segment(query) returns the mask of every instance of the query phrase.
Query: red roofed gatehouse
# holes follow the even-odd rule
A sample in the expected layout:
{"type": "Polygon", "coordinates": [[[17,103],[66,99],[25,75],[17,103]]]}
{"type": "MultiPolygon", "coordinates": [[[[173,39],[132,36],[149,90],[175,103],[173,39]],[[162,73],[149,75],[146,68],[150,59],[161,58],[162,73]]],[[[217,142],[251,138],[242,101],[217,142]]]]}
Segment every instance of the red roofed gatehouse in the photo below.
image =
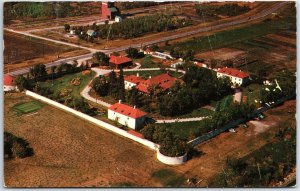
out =
{"type": "Polygon", "coordinates": [[[237,85],[240,86],[245,84],[249,82],[250,77],[249,74],[246,73],[237,69],[225,67],[220,69],[217,72],[217,77],[229,77],[233,85],[237,85]]]}
{"type": "Polygon", "coordinates": [[[144,125],[147,113],[144,112],[140,110],[135,107],[132,107],[121,103],[121,101],[118,102],[108,108],[108,118],[128,127],[132,129],[139,129],[144,125]]]}
{"type": "Polygon", "coordinates": [[[110,58],[109,62],[111,66],[117,68],[115,69],[120,69],[121,67],[123,68],[127,66],[132,65],[132,60],[129,58],[125,56],[119,56],[111,55],[110,58]]]}
{"type": "Polygon", "coordinates": [[[9,74],[5,74],[4,77],[3,91],[5,92],[12,91],[16,90],[16,87],[14,83],[15,79],[14,77],[9,74]]]}

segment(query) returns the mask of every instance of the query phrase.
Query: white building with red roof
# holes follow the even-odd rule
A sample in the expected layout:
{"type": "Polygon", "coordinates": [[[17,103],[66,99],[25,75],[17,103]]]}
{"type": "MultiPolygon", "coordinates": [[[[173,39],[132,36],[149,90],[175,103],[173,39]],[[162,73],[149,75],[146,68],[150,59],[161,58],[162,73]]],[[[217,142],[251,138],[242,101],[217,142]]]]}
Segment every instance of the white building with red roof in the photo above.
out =
{"type": "Polygon", "coordinates": [[[111,66],[117,68],[115,69],[120,69],[121,67],[123,68],[132,64],[132,60],[129,58],[125,56],[119,56],[111,55],[110,58],[109,62],[111,66]]]}
{"type": "Polygon", "coordinates": [[[132,89],[133,87],[138,85],[140,83],[144,81],[144,79],[140,77],[139,76],[138,72],[137,75],[132,75],[126,76],[124,77],[124,81],[125,89],[128,90],[132,89]]]}
{"type": "Polygon", "coordinates": [[[108,118],[128,127],[132,129],[140,129],[144,124],[146,117],[147,113],[144,112],[140,110],[135,107],[132,107],[121,103],[121,101],[118,102],[120,103],[116,103],[108,108],[108,118]]]}
{"type": "Polygon", "coordinates": [[[17,89],[16,85],[14,84],[15,78],[9,74],[5,74],[4,76],[4,80],[3,89],[4,92],[13,91],[17,89]]]}
{"type": "Polygon", "coordinates": [[[240,86],[245,84],[249,82],[250,77],[249,74],[246,73],[240,70],[232,68],[225,67],[220,69],[217,72],[217,77],[229,77],[233,85],[237,85],[240,86]]]}

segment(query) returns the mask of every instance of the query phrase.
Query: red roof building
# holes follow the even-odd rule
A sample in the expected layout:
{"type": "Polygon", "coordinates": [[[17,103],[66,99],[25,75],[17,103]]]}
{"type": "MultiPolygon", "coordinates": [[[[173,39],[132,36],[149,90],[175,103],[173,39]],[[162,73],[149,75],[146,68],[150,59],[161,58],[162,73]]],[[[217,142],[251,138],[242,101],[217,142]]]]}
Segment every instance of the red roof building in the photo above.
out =
{"type": "Polygon", "coordinates": [[[128,90],[132,89],[132,87],[136,86],[140,83],[145,81],[144,79],[138,76],[138,74],[136,75],[132,75],[126,76],[124,77],[124,81],[125,89],[128,90]]]}
{"type": "Polygon", "coordinates": [[[171,87],[177,79],[173,77],[166,73],[154,77],[144,81],[138,84],[136,88],[140,91],[144,92],[145,93],[149,93],[148,88],[156,85],[160,86],[163,90],[167,90],[167,89],[171,88],[171,87]]]}
{"type": "Polygon", "coordinates": [[[132,64],[132,60],[129,58],[125,56],[119,56],[111,55],[110,58],[109,63],[110,61],[110,65],[112,65],[112,66],[117,68],[115,69],[119,69],[120,67],[124,67],[132,64]]]}
{"type": "Polygon", "coordinates": [[[116,121],[121,124],[133,129],[137,129],[143,126],[144,125],[147,113],[144,112],[134,107],[129,106],[121,103],[121,101],[118,102],[120,103],[116,103],[108,108],[108,118],[112,120],[116,121]]]}
{"type": "Polygon", "coordinates": [[[134,75],[129,75],[131,76],[126,76],[124,77],[124,81],[130,82],[136,84],[137,84],[144,81],[144,79],[138,76],[134,75]]]}
{"type": "Polygon", "coordinates": [[[108,109],[121,114],[131,118],[136,119],[144,116],[148,113],[146,113],[134,107],[129,106],[121,103],[115,103],[115,104],[109,107],[108,109]]]}
{"type": "Polygon", "coordinates": [[[248,81],[250,76],[248,74],[237,69],[225,67],[226,68],[219,69],[217,72],[217,76],[219,77],[223,77],[225,76],[230,78],[231,82],[235,85],[240,85],[244,84],[248,81]]]}
{"type": "Polygon", "coordinates": [[[17,89],[17,88],[14,83],[15,79],[14,77],[8,74],[5,74],[4,76],[3,91],[6,92],[12,91],[17,89]]]}
{"type": "Polygon", "coordinates": [[[8,74],[5,74],[4,77],[4,86],[14,86],[14,82],[15,78],[12,76],[8,74]]]}
{"type": "Polygon", "coordinates": [[[249,74],[248,74],[237,69],[225,67],[226,68],[223,68],[219,70],[218,69],[218,73],[222,73],[227,75],[239,78],[245,78],[249,77],[249,74]]]}

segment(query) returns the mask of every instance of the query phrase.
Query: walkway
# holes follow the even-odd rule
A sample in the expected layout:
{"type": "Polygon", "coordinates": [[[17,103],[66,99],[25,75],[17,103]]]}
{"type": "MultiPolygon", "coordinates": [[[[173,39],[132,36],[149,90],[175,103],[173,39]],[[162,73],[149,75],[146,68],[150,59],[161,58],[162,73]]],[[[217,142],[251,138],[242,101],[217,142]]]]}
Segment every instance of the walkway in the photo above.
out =
{"type": "Polygon", "coordinates": [[[91,89],[91,84],[94,78],[98,77],[99,75],[103,75],[107,74],[111,72],[111,70],[105,70],[97,68],[92,68],[93,71],[97,73],[96,74],[94,77],[85,88],[84,88],[80,94],[80,95],[86,99],[95,103],[103,106],[108,108],[109,107],[112,105],[108,103],[98,99],[92,97],[89,93],[91,89]]]}
{"type": "Polygon", "coordinates": [[[156,123],[171,123],[184,122],[197,121],[201,121],[201,120],[209,118],[208,116],[204,117],[200,117],[186,118],[182,118],[178,119],[180,118],[168,120],[163,120],[159,119],[161,120],[156,120],[156,123]]]}

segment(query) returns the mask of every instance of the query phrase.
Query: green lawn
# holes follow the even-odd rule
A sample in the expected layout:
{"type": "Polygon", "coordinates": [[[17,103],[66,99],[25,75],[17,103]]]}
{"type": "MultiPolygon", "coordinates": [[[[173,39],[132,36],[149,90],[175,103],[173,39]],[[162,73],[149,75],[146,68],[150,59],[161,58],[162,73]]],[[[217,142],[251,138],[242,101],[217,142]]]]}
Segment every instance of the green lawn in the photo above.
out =
{"type": "Polygon", "coordinates": [[[155,124],[160,127],[165,127],[170,131],[176,135],[180,138],[184,140],[188,140],[188,141],[193,138],[191,135],[201,135],[206,133],[210,131],[211,130],[206,129],[206,119],[199,121],[184,122],[170,123],[165,123],[155,124]]]}
{"type": "Polygon", "coordinates": [[[212,115],[215,112],[211,110],[206,108],[198,108],[200,109],[196,109],[192,111],[192,112],[188,114],[178,116],[181,118],[197,117],[203,117],[212,115]]]}
{"type": "Polygon", "coordinates": [[[54,94],[58,93],[63,89],[70,89],[72,90],[70,94],[72,97],[77,98],[81,97],[80,93],[89,82],[93,79],[94,75],[93,71],[91,74],[83,75],[81,73],[71,74],[66,75],[62,77],[56,79],[52,81],[53,80],[49,80],[45,82],[41,82],[41,86],[47,86],[51,88],[54,92],[54,94]],[[79,77],[80,79],[80,84],[78,85],[72,85],[71,82],[72,79],[76,78],[79,77]]]}
{"type": "Polygon", "coordinates": [[[19,103],[13,106],[13,110],[17,112],[18,115],[30,113],[38,110],[42,108],[43,105],[40,102],[36,101],[29,101],[31,102],[19,103]]]}
{"type": "Polygon", "coordinates": [[[183,185],[184,181],[185,180],[183,176],[177,173],[172,170],[166,169],[160,169],[160,170],[153,172],[151,176],[153,176],[151,177],[158,180],[166,187],[179,187],[183,185]]]}
{"type": "Polygon", "coordinates": [[[159,68],[163,65],[161,64],[160,64],[154,61],[152,57],[147,55],[145,55],[145,57],[137,59],[133,59],[135,63],[136,62],[137,62],[141,64],[141,68],[159,68]]]}

